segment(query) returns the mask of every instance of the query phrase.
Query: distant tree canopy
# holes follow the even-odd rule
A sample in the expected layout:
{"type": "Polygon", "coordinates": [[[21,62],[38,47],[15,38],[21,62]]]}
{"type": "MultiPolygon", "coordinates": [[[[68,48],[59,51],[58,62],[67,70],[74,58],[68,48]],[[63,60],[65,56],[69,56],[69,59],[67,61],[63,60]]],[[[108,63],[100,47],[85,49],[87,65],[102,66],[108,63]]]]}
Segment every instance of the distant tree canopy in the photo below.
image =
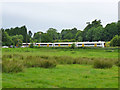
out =
{"type": "Polygon", "coordinates": [[[27,42],[27,43],[30,42],[30,39],[32,37],[32,32],[30,31],[28,32],[28,34],[27,34],[27,29],[26,26],[22,26],[22,27],[15,27],[15,28],[10,28],[10,29],[3,29],[3,28],[1,30],[2,31],[2,45],[7,45],[7,46],[10,46],[11,45],[21,44],[23,41],[24,43],[27,42]],[[17,41],[17,40],[19,40],[17,41]],[[18,41],[19,41],[19,42],[18,41]]]}
{"type": "Polygon", "coordinates": [[[26,26],[21,26],[23,27],[18,27],[7,29],[4,30],[8,33],[9,36],[19,35],[23,35],[24,40],[22,41],[25,42],[26,42],[27,33],[27,29],[26,26]]]}
{"type": "Polygon", "coordinates": [[[2,35],[2,41],[3,43],[1,44],[9,46],[10,45],[15,45],[19,44],[20,45],[23,41],[24,43],[28,42],[26,43],[33,42],[31,43],[36,42],[34,43],[41,42],[74,42],[91,41],[109,41],[115,37],[116,35],[120,35],[120,21],[116,22],[113,22],[108,24],[104,27],[102,26],[101,21],[102,20],[95,20],[93,21],[86,26],[82,32],[82,30],[78,30],[77,28],[68,29],[64,29],[59,33],[58,34],[57,29],[53,28],[49,28],[46,33],[40,32],[42,33],[38,32],[37,32],[33,34],[32,33],[29,29],[28,33],[27,30],[26,26],[12,28],[8,29],[4,29],[2,28],[1,30],[3,34],[2,35]]]}

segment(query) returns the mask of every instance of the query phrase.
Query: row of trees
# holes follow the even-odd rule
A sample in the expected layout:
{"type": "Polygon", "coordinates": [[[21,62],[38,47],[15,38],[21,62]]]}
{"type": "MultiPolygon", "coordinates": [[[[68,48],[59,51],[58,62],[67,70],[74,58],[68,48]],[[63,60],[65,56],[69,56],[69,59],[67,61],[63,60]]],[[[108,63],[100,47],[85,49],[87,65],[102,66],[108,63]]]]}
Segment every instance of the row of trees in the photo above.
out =
{"type": "Polygon", "coordinates": [[[78,41],[110,41],[116,34],[117,36],[120,29],[120,21],[113,23],[108,24],[104,27],[102,26],[104,25],[102,25],[100,20],[95,20],[93,21],[92,22],[92,23],[87,25],[83,31],[81,30],[77,30],[77,28],[69,29],[64,29],[60,32],[62,33],[57,33],[57,30],[53,28],[49,28],[49,30],[45,33],[41,32],[42,34],[40,35],[39,32],[35,33],[33,37],[33,41],[40,42],[40,38],[41,36],[41,42],[60,42],[64,41],[62,42],[66,41],[64,42],[69,41],[67,42],[73,41],[71,42],[78,41]]]}
{"type": "Polygon", "coordinates": [[[5,45],[9,46],[12,45],[16,45],[14,46],[19,45],[20,45],[24,42],[30,42],[31,36],[32,36],[32,32],[30,30],[27,34],[27,30],[26,26],[21,26],[23,27],[19,27],[7,29],[2,29],[4,28],[1,29],[2,33],[2,45],[4,46],[5,45]]]}
{"type": "Polygon", "coordinates": [[[46,33],[40,32],[39,32],[32,34],[32,32],[30,31],[27,32],[27,30],[26,26],[19,27],[7,29],[1,29],[2,31],[2,39],[3,45],[20,45],[20,43],[24,42],[26,43],[33,42],[37,43],[35,42],[71,42],[80,41],[78,42],[83,41],[110,41],[114,36],[120,34],[118,33],[120,30],[120,21],[113,23],[108,24],[104,27],[102,26],[104,25],[102,25],[100,20],[95,20],[91,22],[91,23],[87,25],[83,31],[81,30],[76,29],[78,28],[68,29],[64,29],[60,32],[62,33],[58,33],[56,29],[52,28],[49,28],[46,33]]]}

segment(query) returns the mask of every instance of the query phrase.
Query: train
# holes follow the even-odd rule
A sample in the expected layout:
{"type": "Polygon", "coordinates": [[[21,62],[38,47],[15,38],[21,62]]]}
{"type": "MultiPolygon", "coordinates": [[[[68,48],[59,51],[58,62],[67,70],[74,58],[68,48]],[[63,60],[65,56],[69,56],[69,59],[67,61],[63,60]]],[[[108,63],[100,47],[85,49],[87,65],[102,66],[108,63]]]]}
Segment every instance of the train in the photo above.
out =
{"type": "MultiPolygon", "coordinates": [[[[106,47],[106,43],[101,41],[97,42],[63,42],[49,43],[33,43],[34,46],[43,47],[71,47],[72,44],[75,44],[75,47],[106,47]]],[[[23,46],[28,47],[29,47],[31,43],[23,43],[22,42],[23,46]]]]}

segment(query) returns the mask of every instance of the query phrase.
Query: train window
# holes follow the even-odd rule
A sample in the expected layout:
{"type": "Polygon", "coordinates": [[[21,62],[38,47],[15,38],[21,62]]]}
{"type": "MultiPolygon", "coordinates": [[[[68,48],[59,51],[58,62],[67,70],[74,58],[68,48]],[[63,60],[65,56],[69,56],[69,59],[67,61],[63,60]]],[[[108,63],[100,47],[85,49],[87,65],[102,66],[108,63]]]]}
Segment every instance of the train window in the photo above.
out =
{"type": "Polygon", "coordinates": [[[55,46],[57,45],[59,44],[55,44],[55,46]]]}
{"type": "Polygon", "coordinates": [[[81,45],[83,44],[79,44],[77,45],[81,45]]]}
{"type": "Polygon", "coordinates": [[[39,44],[42,45],[48,45],[46,44],[39,44]]]}
{"type": "Polygon", "coordinates": [[[69,45],[67,44],[59,44],[62,45],[69,45]]]}
{"type": "Polygon", "coordinates": [[[83,44],[86,45],[95,45],[93,44],[83,44]]]}
{"type": "Polygon", "coordinates": [[[101,45],[99,42],[97,45],[101,45]]]}

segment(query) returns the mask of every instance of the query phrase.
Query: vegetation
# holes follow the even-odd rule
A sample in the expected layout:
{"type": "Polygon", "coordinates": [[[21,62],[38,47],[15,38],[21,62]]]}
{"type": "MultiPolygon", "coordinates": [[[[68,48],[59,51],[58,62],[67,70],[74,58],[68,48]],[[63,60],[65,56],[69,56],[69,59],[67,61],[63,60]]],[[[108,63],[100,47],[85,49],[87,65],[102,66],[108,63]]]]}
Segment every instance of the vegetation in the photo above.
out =
{"type": "Polygon", "coordinates": [[[94,63],[94,68],[102,68],[100,69],[107,68],[112,68],[113,64],[111,60],[104,60],[98,59],[100,60],[95,60],[94,63]]]}
{"type": "Polygon", "coordinates": [[[45,32],[47,33],[44,33],[40,31],[36,33],[32,34],[32,32],[30,31],[27,32],[27,30],[26,26],[18,27],[7,29],[3,29],[3,28],[1,29],[3,34],[2,35],[3,40],[2,38],[2,40],[3,44],[2,42],[3,47],[4,45],[11,46],[9,45],[14,45],[18,46],[21,45],[22,42],[26,43],[33,42],[31,43],[44,42],[73,42],[80,41],[78,42],[87,41],[110,41],[115,35],[119,35],[118,31],[119,31],[120,26],[120,22],[119,21],[115,23],[114,22],[110,24],[107,24],[104,28],[102,25],[100,20],[94,20],[94,21],[86,26],[84,30],[79,30],[76,28],[68,29],[64,29],[60,31],[62,32],[58,33],[57,30],[58,29],[50,28],[45,32]],[[33,34],[33,38],[32,36],[33,34]]]}
{"type": "Polygon", "coordinates": [[[11,73],[16,72],[14,73],[20,72],[24,70],[24,66],[22,62],[14,60],[3,60],[2,63],[2,72],[9,73],[11,73]]]}
{"type": "Polygon", "coordinates": [[[110,69],[95,69],[91,67],[93,66],[87,65],[79,65],[75,64],[77,65],[57,65],[57,67],[55,68],[50,69],[40,68],[29,68],[25,69],[25,72],[21,72],[13,74],[5,73],[3,73],[3,77],[2,86],[4,88],[118,88],[118,69],[117,67],[113,67],[110,69]]]}
{"type": "Polygon", "coordinates": [[[115,38],[114,36],[110,43],[111,46],[120,46],[120,36],[116,35],[115,38]]]}
{"type": "Polygon", "coordinates": [[[3,78],[2,82],[3,88],[53,88],[117,88],[118,84],[118,67],[116,64],[118,61],[118,52],[116,48],[88,48],[84,49],[84,48],[79,49],[75,48],[76,49],[58,48],[57,49],[51,48],[8,48],[2,50],[3,54],[2,56],[3,60],[3,75],[2,73],[3,78]],[[103,69],[100,68],[93,68],[94,63],[97,59],[97,64],[103,64],[103,69]],[[106,67],[109,69],[104,69],[106,67]],[[109,63],[113,62],[110,65],[109,63]],[[112,65],[112,67],[108,66],[112,65]],[[100,62],[103,61],[105,62],[100,62]]]}
{"type": "Polygon", "coordinates": [[[100,20],[95,20],[91,22],[93,23],[88,24],[83,31],[81,30],[77,30],[77,28],[67,29],[63,29],[59,34],[56,29],[52,28],[49,28],[46,33],[40,32],[34,33],[33,35],[31,31],[26,32],[28,31],[27,30],[26,26],[18,27],[7,29],[1,29],[2,33],[2,45],[5,46],[3,45],[11,46],[11,45],[19,47],[21,46],[23,42],[26,43],[32,43],[29,48],[4,48],[2,49],[3,55],[2,54],[3,63],[2,61],[3,83],[3,88],[37,88],[92,88],[117,88],[118,86],[118,68],[120,64],[118,60],[118,48],[115,47],[119,45],[119,36],[118,32],[120,29],[120,21],[119,21],[115,23],[107,24],[104,28],[102,25],[100,20]],[[33,43],[40,42],[75,42],[78,41],[107,41],[112,47],[101,48],[93,47],[94,48],[88,47],[83,47],[75,48],[75,44],[74,43],[69,47],[50,47],[46,48],[38,47],[33,48],[33,43]]]}

